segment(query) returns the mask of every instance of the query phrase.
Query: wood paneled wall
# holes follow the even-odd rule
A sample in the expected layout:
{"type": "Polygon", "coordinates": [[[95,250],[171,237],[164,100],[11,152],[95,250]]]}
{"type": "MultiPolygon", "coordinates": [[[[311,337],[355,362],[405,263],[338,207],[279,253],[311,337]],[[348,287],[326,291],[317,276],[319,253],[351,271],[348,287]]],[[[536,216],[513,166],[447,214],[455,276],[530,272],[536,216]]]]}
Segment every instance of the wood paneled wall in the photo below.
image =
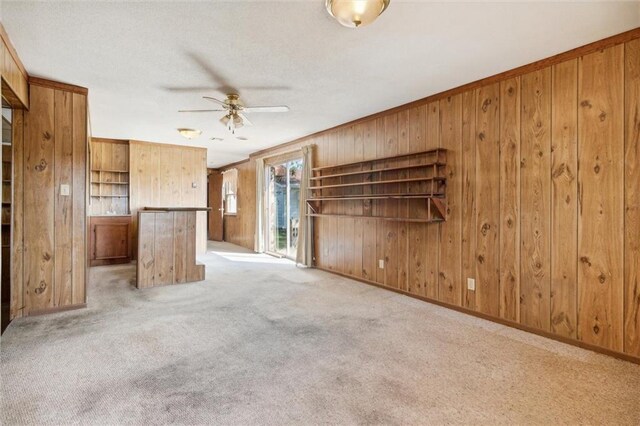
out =
{"type": "MultiPolygon", "coordinates": [[[[131,141],[129,146],[130,158],[130,207],[133,220],[133,249],[137,248],[137,213],[139,209],[146,207],[207,207],[207,178],[206,149],[165,144],[131,141]]],[[[206,212],[197,212],[197,227],[198,233],[197,248],[198,254],[206,252],[207,230],[206,212]]]]}
{"type": "MultiPolygon", "coordinates": [[[[364,212],[364,219],[315,217],[315,260],[317,267],[373,283],[570,342],[640,358],[640,37],[640,31],[590,46],[436,96],[327,131],[252,156],[267,156],[315,143],[315,166],[414,152],[437,147],[448,148],[447,220],[444,224],[394,223],[374,219],[385,211],[412,208],[407,202],[375,201],[369,207],[361,202],[335,204],[336,214],[346,210],[364,212]],[[467,278],[476,279],[475,291],[467,290],[467,278]],[[384,269],[378,268],[378,259],[386,261],[384,269]]],[[[237,218],[226,220],[226,240],[253,247],[255,201],[245,200],[237,218]]],[[[254,160],[238,166],[241,191],[255,192],[254,160]]]]}
{"type": "Polygon", "coordinates": [[[237,215],[224,215],[224,240],[253,250],[254,244],[256,213],[255,207],[256,203],[256,187],[255,162],[251,161],[247,161],[235,165],[234,168],[238,169],[237,204],[237,215]]]}
{"type": "Polygon", "coordinates": [[[13,249],[11,314],[13,318],[26,315],[84,305],[86,301],[86,216],[87,194],[87,95],[74,86],[72,90],[65,90],[59,84],[30,85],[30,111],[20,111],[15,114],[14,129],[14,164],[13,249]],[[69,185],[69,195],[63,195],[60,190],[62,185],[69,185]]]}
{"type": "Polygon", "coordinates": [[[25,107],[29,108],[28,81],[29,77],[14,48],[2,24],[0,24],[0,74],[3,80],[2,95],[6,97],[15,108],[19,104],[25,107]]]}

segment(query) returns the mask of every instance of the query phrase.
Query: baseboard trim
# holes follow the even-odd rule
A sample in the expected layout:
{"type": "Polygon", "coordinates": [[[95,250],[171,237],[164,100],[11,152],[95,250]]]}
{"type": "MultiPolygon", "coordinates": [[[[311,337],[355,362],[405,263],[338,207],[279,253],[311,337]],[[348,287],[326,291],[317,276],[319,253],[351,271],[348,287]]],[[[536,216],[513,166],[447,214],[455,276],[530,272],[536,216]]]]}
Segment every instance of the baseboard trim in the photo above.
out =
{"type": "Polygon", "coordinates": [[[24,317],[33,316],[37,316],[55,313],[73,310],[82,309],[87,307],[87,303],[82,303],[80,304],[68,305],[64,306],[56,307],[48,309],[33,310],[22,316],[24,317]]]}
{"type": "Polygon", "coordinates": [[[318,266],[314,266],[314,268],[363,283],[387,290],[420,300],[429,303],[450,309],[496,323],[544,337],[563,343],[609,356],[625,361],[640,365],[640,357],[636,357],[628,354],[601,347],[565,337],[500,318],[495,317],[479,312],[460,306],[448,304],[444,302],[415,294],[409,292],[372,281],[363,278],[350,275],[318,266]]]}

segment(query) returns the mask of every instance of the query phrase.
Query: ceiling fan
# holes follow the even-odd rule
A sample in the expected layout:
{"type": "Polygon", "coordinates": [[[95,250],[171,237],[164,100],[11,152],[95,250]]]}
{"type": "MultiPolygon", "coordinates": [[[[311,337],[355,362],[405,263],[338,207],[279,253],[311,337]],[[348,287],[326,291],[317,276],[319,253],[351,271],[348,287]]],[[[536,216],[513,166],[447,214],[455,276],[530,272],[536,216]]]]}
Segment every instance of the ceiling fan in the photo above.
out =
{"type": "Polygon", "coordinates": [[[179,110],[179,112],[194,113],[225,112],[225,114],[220,120],[232,134],[235,134],[235,130],[245,125],[252,125],[251,121],[246,117],[245,113],[270,113],[289,112],[288,106],[269,106],[247,107],[240,100],[238,94],[231,93],[226,95],[226,99],[223,101],[207,96],[203,96],[203,98],[219,105],[219,108],[213,109],[187,110],[179,110]]]}

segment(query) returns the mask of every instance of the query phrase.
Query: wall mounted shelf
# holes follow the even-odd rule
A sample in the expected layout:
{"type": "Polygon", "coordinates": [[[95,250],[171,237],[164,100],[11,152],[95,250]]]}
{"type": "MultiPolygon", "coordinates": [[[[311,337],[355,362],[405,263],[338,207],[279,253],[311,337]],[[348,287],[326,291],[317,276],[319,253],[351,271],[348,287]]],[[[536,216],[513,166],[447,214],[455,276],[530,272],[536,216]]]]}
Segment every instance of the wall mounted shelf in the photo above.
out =
{"type": "Polygon", "coordinates": [[[446,166],[446,150],[441,148],[432,150],[355,162],[351,162],[313,168],[309,184],[311,195],[307,200],[309,208],[308,216],[313,217],[368,218],[391,221],[397,221],[431,223],[444,221],[446,217],[446,203],[445,199],[446,181],[444,170],[446,166]],[[387,210],[391,212],[403,212],[406,214],[376,214],[387,210]],[[407,205],[411,203],[412,209],[398,207],[407,205]],[[376,203],[376,209],[371,208],[372,203],[376,203]],[[354,210],[364,214],[353,214],[354,210]]]}

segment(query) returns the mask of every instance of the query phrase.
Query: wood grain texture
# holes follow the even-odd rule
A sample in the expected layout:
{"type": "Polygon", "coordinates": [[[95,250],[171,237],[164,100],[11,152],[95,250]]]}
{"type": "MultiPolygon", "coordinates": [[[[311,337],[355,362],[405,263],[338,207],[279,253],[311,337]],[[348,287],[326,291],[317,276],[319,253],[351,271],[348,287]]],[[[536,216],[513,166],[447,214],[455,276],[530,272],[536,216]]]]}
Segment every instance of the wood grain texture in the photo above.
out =
{"type": "Polygon", "coordinates": [[[73,163],[72,202],[73,218],[72,241],[72,254],[73,286],[72,305],[86,304],[87,270],[87,237],[86,233],[87,225],[86,219],[87,213],[87,171],[88,161],[87,154],[89,141],[88,128],[88,117],[87,96],[73,93],[73,163]]]}
{"type": "Polygon", "coordinates": [[[625,294],[624,351],[629,354],[640,357],[640,38],[625,44],[625,122],[626,126],[625,151],[625,245],[625,294]]]}
{"type": "Polygon", "coordinates": [[[500,253],[499,240],[500,198],[499,187],[500,183],[499,164],[499,105],[500,99],[499,84],[495,84],[478,89],[476,96],[476,188],[476,237],[477,245],[475,306],[478,311],[494,316],[499,316],[500,294],[500,284],[499,263],[500,253]]]}
{"type": "Polygon", "coordinates": [[[578,152],[577,135],[577,60],[571,60],[554,66],[552,70],[552,153],[551,174],[552,178],[551,221],[551,332],[570,338],[576,338],[577,326],[577,212],[577,172],[578,168],[577,157],[578,152]]]}
{"type": "Polygon", "coordinates": [[[438,299],[443,302],[455,305],[461,305],[462,301],[461,254],[460,246],[462,219],[462,172],[461,168],[462,136],[462,95],[456,95],[441,101],[439,105],[440,113],[440,131],[441,147],[447,149],[447,165],[445,171],[445,175],[447,179],[447,197],[446,222],[441,225],[439,281],[438,299]]]}
{"type": "Polygon", "coordinates": [[[24,208],[27,213],[24,218],[25,253],[24,257],[25,267],[25,314],[32,310],[44,310],[54,307],[54,229],[55,224],[54,185],[55,112],[54,104],[55,90],[33,86],[31,90],[31,100],[30,111],[25,117],[25,133],[24,208]]]}
{"type": "MultiPolygon", "coordinates": [[[[157,207],[207,207],[207,181],[206,152],[205,148],[199,148],[135,141],[131,141],[129,146],[130,166],[130,207],[133,219],[133,247],[137,248],[137,211],[142,208],[150,206],[157,207]]],[[[198,226],[198,242],[197,246],[198,254],[206,252],[207,230],[207,212],[199,212],[197,216],[198,226]]]]}
{"type": "Polygon", "coordinates": [[[519,248],[520,236],[520,94],[520,77],[500,82],[500,316],[511,321],[519,321],[520,313],[519,305],[520,289],[520,252],[519,248]]]}
{"type": "Polygon", "coordinates": [[[54,231],[55,250],[54,261],[55,272],[54,301],[54,306],[65,306],[72,303],[72,287],[73,275],[72,271],[73,217],[73,200],[71,195],[62,195],[60,189],[62,184],[72,186],[73,164],[73,102],[72,93],[60,91],[55,91],[54,102],[56,137],[54,151],[54,220],[55,224],[54,231]]]}
{"type": "MultiPolygon", "coordinates": [[[[424,295],[426,285],[426,250],[427,224],[419,223],[415,223],[410,226],[410,231],[408,237],[408,253],[409,266],[408,287],[407,291],[414,294],[424,295]]],[[[409,112],[409,142],[413,151],[423,151],[427,149],[426,132],[426,124],[427,115],[426,106],[410,109],[409,112]]],[[[415,211],[424,212],[424,200],[417,200],[415,201],[409,201],[409,208],[415,211]]],[[[419,176],[419,171],[415,171],[411,177],[419,176]]]]}
{"type": "Polygon", "coordinates": [[[624,187],[624,89],[624,46],[620,45],[582,57],[579,61],[578,95],[579,99],[578,131],[579,137],[579,197],[578,246],[579,264],[578,287],[579,300],[578,323],[578,338],[585,342],[619,351],[623,350],[623,286],[624,238],[623,217],[624,201],[619,189],[624,187]]]}
{"type": "Polygon", "coordinates": [[[549,331],[550,327],[550,288],[551,282],[550,235],[551,161],[551,70],[547,68],[521,77],[522,90],[521,165],[521,207],[522,211],[521,224],[521,279],[520,312],[521,323],[531,327],[549,331]]]}
{"type": "Polygon", "coordinates": [[[462,207],[463,211],[461,229],[461,263],[463,282],[462,306],[471,309],[475,309],[475,290],[469,290],[466,284],[467,278],[476,279],[476,236],[477,222],[476,199],[476,109],[477,102],[475,90],[463,93],[462,108],[462,150],[461,154],[462,176],[462,207]]]}
{"type": "Polygon", "coordinates": [[[14,195],[13,200],[11,248],[11,292],[10,319],[22,317],[24,305],[23,297],[24,289],[23,281],[24,275],[24,264],[23,260],[24,250],[24,172],[24,112],[21,110],[13,110],[12,120],[13,172],[12,182],[14,195]]]}
{"type": "MultiPolygon", "coordinates": [[[[438,299],[439,266],[440,244],[440,225],[426,226],[425,244],[426,242],[425,253],[425,271],[426,275],[425,280],[424,296],[434,299],[438,299]]],[[[426,106],[426,145],[427,149],[434,149],[440,147],[440,121],[439,102],[436,101],[426,106]]]]}

